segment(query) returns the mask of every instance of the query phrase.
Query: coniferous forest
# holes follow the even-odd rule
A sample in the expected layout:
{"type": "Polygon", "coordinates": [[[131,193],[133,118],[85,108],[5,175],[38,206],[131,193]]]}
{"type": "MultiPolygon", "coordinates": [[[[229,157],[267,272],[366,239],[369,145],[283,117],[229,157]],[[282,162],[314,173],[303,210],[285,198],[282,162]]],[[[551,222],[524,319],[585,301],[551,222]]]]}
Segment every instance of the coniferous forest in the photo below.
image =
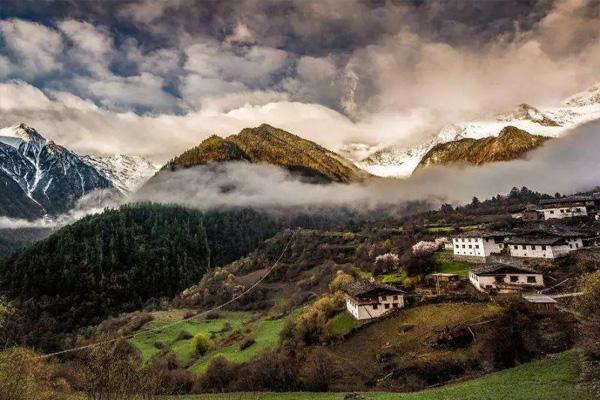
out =
{"type": "Polygon", "coordinates": [[[273,235],[279,226],[274,219],[258,212],[245,209],[223,211],[203,212],[180,207],[151,204],[138,204],[125,206],[85,218],[60,230],[46,239],[11,255],[0,264],[0,277],[9,297],[19,299],[24,313],[38,320],[43,329],[53,332],[68,332],[77,328],[97,323],[110,314],[139,308],[152,299],[171,296],[197,282],[210,267],[230,262],[250,251],[263,240],[273,235]]]}

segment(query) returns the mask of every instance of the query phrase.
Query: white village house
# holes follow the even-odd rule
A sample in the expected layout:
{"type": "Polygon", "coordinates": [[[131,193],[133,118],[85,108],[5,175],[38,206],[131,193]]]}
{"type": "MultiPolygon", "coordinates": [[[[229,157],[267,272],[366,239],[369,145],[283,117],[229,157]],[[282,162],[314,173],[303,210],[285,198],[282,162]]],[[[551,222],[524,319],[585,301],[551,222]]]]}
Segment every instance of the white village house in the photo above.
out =
{"type": "Polygon", "coordinates": [[[460,260],[478,262],[485,262],[487,257],[493,254],[500,254],[504,248],[504,239],[512,234],[511,233],[495,231],[469,231],[457,235],[452,238],[453,250],[454,259],[460,260]]]}
{"type": "Polygon", "coordinates": [[[529,289],[536,289],[544,287],[543,275],[541,273],[529,268],[513,265],[496,263],[485,265],[471,269],[469,273],[469,280],[476,289],[483,292],[494,291],[505,293],[529,289]]]}
{"type": "Polygon", "coordinates": [[[506,238],[504,242],[511,256],[521,258],[535,258],[554,259],[566,256],[572,251],[583,248],[583,234],[573,232],[565,233],[533,232],[534,233],[525,234],[506,238]]]}
{"type": "Polygon", "coordinates": [[[347,310],[355,319],[360,320],[370,319],[379,317],[392,310],[404,307],[404,292],[392,286],[372,282],[361,281],[351,283],[344,288],[346,295],[346,306],[347,310]]]}
{"type": "Polygon", "coordinates": [[[586,216],[595,209],[595,198],[590,196],[569,196],[571,197],[548,199],[540,202],[542,209],[540,210],[543,214],[545,220],[578,217],[582,217],[586,216]]]}

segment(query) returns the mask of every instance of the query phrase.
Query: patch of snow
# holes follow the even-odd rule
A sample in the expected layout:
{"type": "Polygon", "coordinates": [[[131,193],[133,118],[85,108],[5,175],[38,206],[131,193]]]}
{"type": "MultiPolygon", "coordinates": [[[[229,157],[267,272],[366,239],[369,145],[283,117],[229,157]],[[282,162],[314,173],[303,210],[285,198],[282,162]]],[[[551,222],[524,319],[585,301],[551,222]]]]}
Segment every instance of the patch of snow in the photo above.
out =
{"type": "Polygon", "coordinates": [[[112,181],[114,186],[123,193],[133,192],[137,189],[158,171],[158,167],[150,161],[140,156],[117,154],[109,156],[100,156],[92,155],[84,156],[84,161],[96,168],[102,174],[108,179],[112,181]]]}

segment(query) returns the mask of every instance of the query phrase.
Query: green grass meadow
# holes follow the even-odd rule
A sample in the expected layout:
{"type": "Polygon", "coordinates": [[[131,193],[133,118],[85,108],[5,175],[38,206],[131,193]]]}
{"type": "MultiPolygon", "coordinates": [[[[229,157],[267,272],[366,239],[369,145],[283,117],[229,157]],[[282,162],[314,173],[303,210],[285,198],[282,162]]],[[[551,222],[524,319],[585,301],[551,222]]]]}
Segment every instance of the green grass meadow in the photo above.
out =
{"type": "Polygon", "coordinates": [[[472,265],[467,262],[454,260],[452,251],[441,251],[435,254],[436,261],[439,266],[435,272],[448,273],[453,273],[457,274],[462,277],[468,277],[468,272],[472,265]]]}
{"type": "MultiPolygon", "coordinates": [[[[580,390],[577,385],[579,376],[577,355],[573,350],[545,359],[527,364],[511,369],[494,373],[474,380],[419,392],[409,393],[366,393],[360,395],[363,400],[593,400],[592,396],[580,390]]],[[[240,393],[232,394],[202,395],[178,397],[178,400],[340,400],[344,399],[344,393],[240,393]]]]}

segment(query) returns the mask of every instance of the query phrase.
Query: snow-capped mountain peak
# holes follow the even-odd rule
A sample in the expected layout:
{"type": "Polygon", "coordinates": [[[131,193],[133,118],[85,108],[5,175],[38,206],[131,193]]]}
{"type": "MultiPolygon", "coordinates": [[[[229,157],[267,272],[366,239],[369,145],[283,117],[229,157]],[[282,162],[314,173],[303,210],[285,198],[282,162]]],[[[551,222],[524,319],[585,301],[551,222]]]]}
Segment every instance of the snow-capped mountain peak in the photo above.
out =
{"type": "Polygon", "coordinates": [[[150,161],[140,156],[134,155],[117,154],[108,156],[89,155],[84,157],[85,161],[96,168],[102,175],[113,182],[114,186],[123,193],[133,192],[137,189],[158,171],[159,167],[150,161]]]}
{"type": "Polygon", "coordinates": [[[113,187],[112,183],[75,153],[45,138],[33,128],[24,124],[0,129],[0,183],[6,191],[0,200],[0,215],[25,218],[40,217],[47,214],[57,214],[66,211],[75,204],[78,198],[96,189],[109,189],[113,187]]]}
{"type": "Polygon", "coordinates": [[[563,103],[567,106],[550,108],[538,108],[529,104],[521,104],[509,111],[477,120],[454,123],[443,127],[437,134],[430,137],[420,144],[411,147],[396,145],[377,150],[367,157],[356,162],[357,165],[374,175],[385,176],[406,177],[410,176],[424,155],[436,145],[467,138],[474,139],[480,139],[497,136],[507,126],[514,126],[531,134],[552,137],[558,137],[573,128],[583,123],[593,120],[600,119],[600,82],[587,90],[570,97],[563,103]]]}
{"type": "Polygon", "coordinates": [[[528,104],[523,103],[519,105],[514,109],[508,112],[499,114],[496,119],[500,121],[511,122],[515,120],[525,120],[534,122],[544,126],[560,126],[560,124],[539,110],[539,109],[528,104]]]}
{"type": "Polygon", "coordinates": [[[585,91],[575,94],[571,96],[565,100],[565,105],[573,107],[580,107],[596,105],[600,104],[600,81],[585,91]]]}

